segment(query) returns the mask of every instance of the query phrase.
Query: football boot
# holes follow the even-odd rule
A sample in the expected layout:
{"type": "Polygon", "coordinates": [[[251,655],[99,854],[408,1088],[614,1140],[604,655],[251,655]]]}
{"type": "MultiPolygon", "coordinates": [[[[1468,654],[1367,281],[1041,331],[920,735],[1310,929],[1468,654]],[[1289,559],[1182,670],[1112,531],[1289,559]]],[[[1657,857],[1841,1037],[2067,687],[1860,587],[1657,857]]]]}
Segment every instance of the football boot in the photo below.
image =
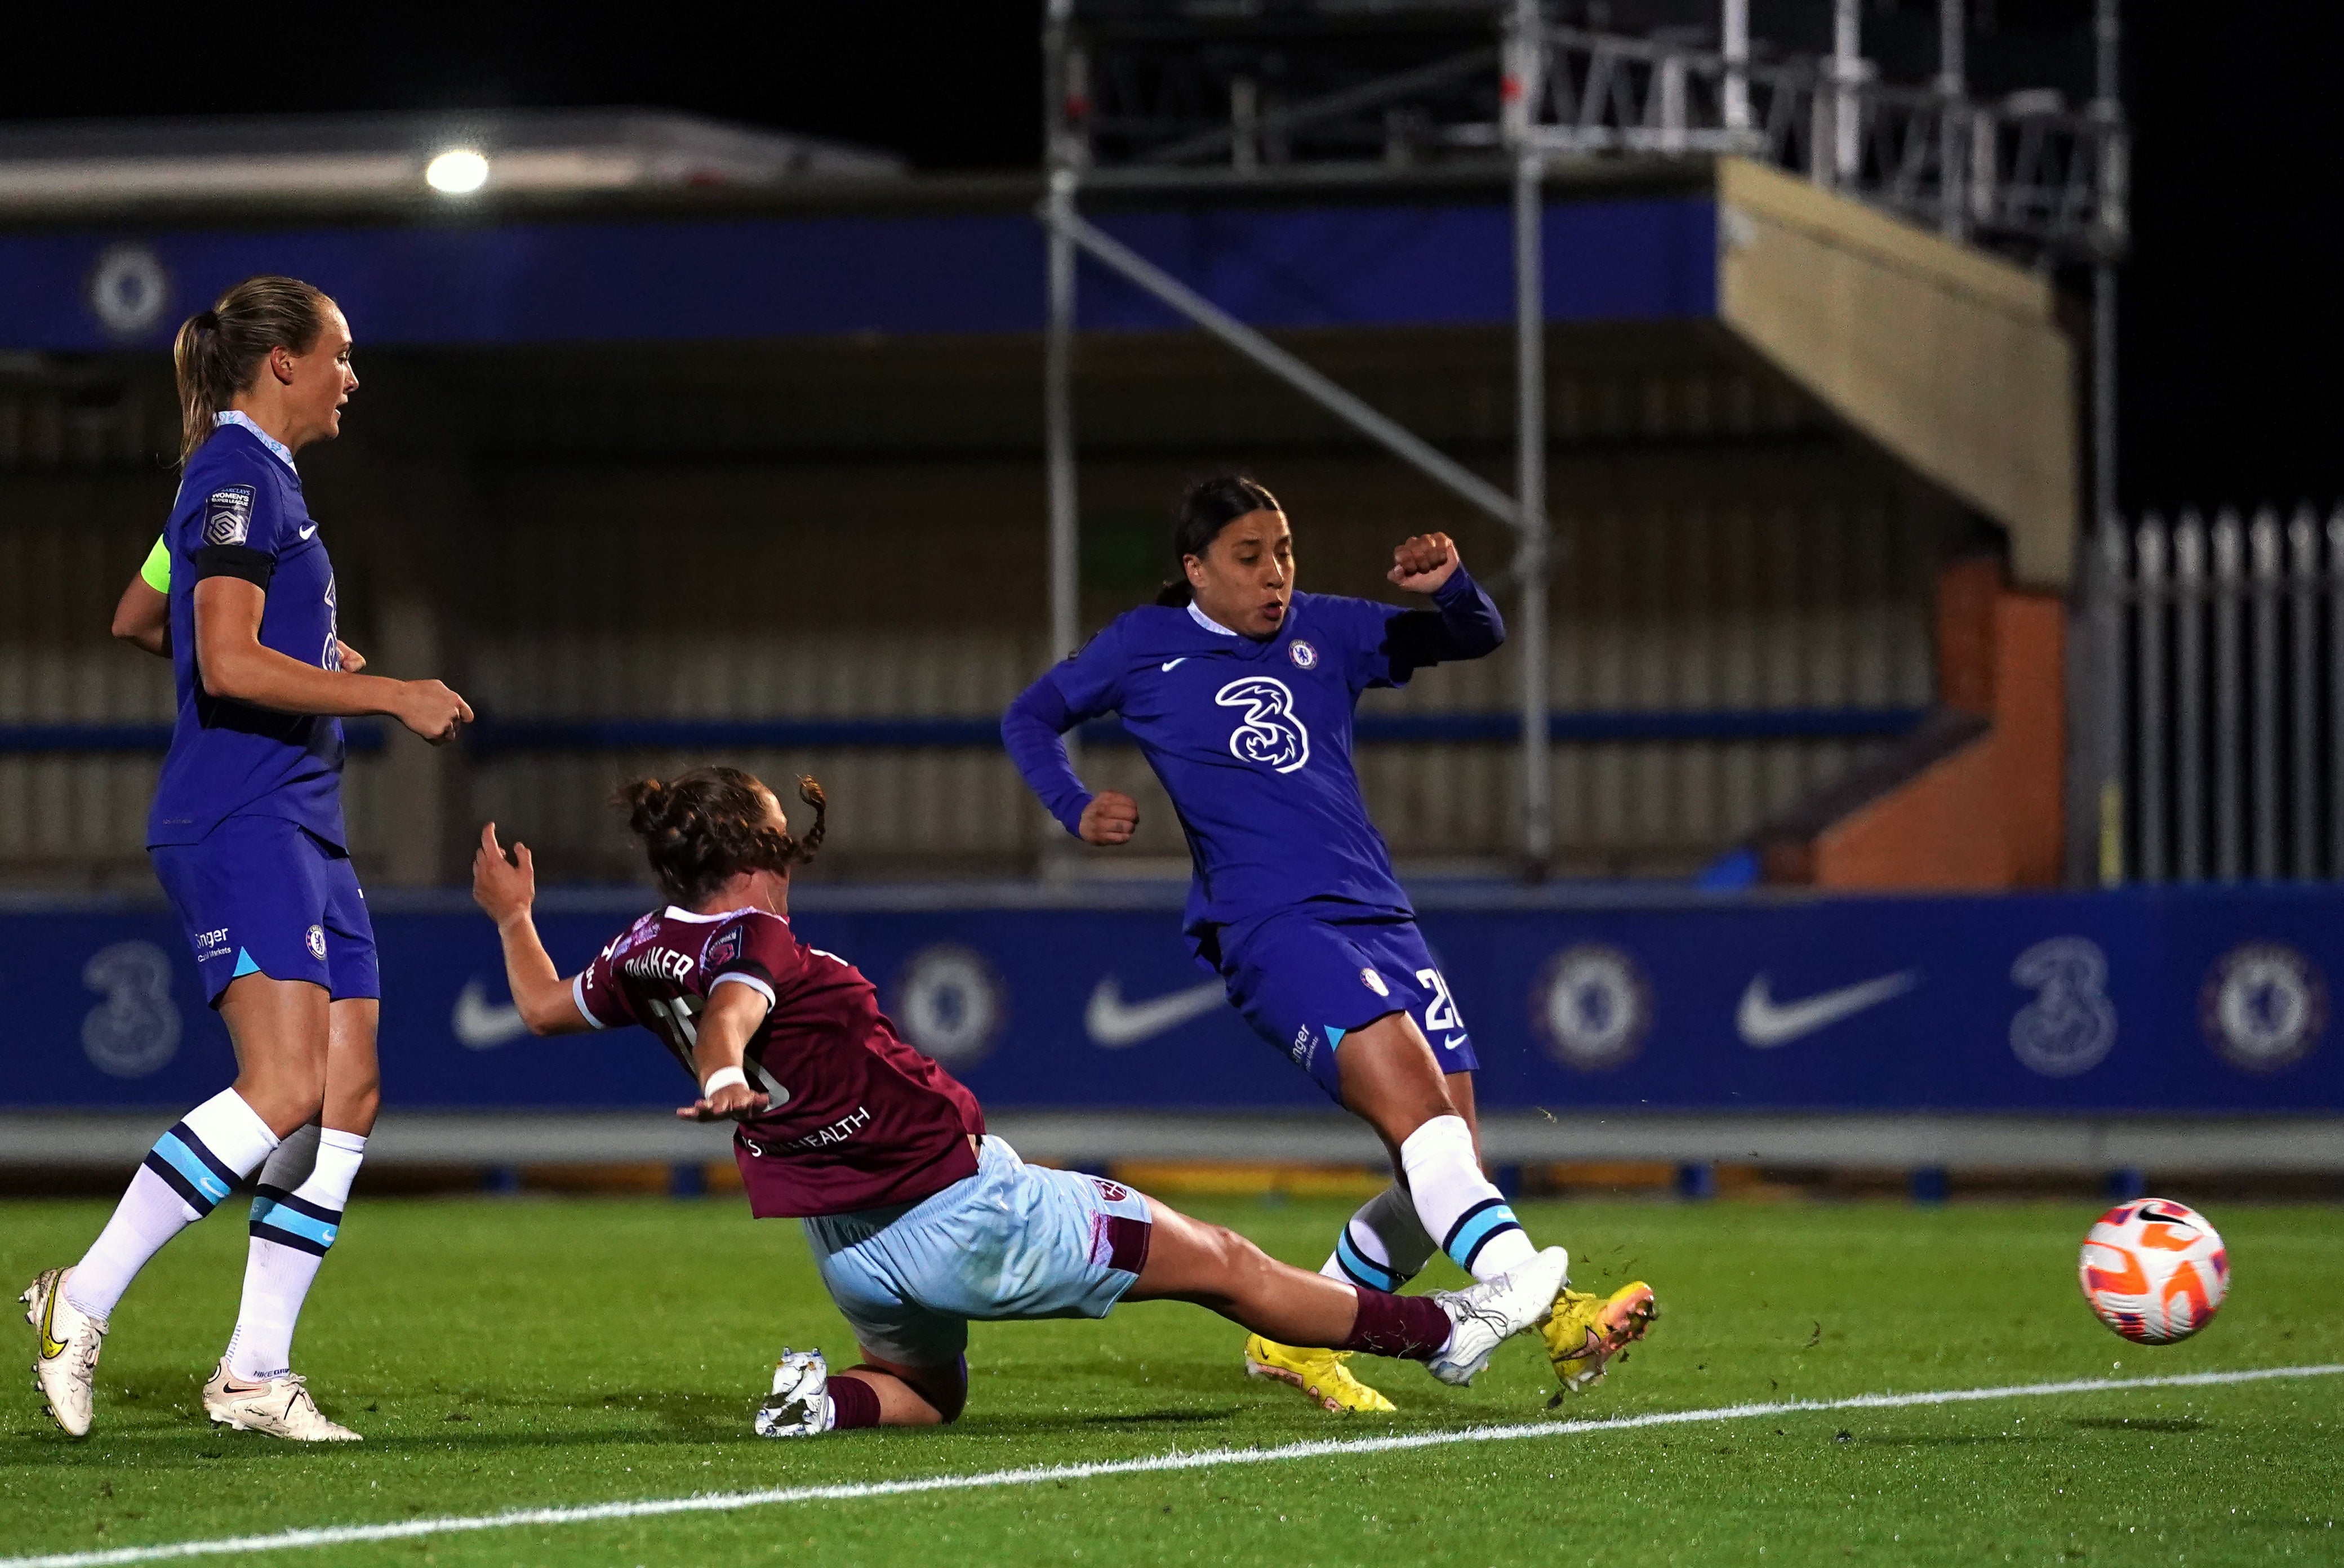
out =
{"type": "Polygon", "coordinates": [[[224,1357],[203,1389],[203,1403],[210,1422],[231,1430],[252,1432],[296,1442],[359,1442],[362,1434],[332,1422],[319,1412],[301,1376],[288,1372],[266,1379],[233,1378],[224,1357]]]}
{"type": "Polygon", "coordinates": [[[770,1394],[758,1410],[753,1422],[758,1437],[786,1438],[816,1435],[829,1429],[832,1421],[831,1402],[827,1392],[827,1363],[820,1352],[795,1352],[785,1349],[775,1369],[770,1394]]]}
{"type": "Polygon", "coordinates": [[[1393,1412],[1397,1407],[1378,1390],[1358,1380],[1346,1365],[1350,1352],[1282,1345],[1257,1334],[1248,1336],[1244,1349],[1247,1376],[1274,1380],[1292,1385],[1329,1412],[1393,1412]]]}
{"type": "Polygon", "coordinates": [[[1643,1339],[1659,1312],[1653,1290],[1643,1282],[1632,1282],[1605,1297],[1564,1290],[1542,1331],[1552,1367],[1561,1385],[1556,1403],[1563,1393],[1583,1392],[1605,1377],[1608,1362],[1632,1343],[1643,1339]]]}
{"type": "Polygon", "coordinates": [[[36,1328],[35,1357],[32,1364],[35,1384],[54,1421],[72,1438],[86,1436],[93,1421],[95,1372],[108,1322],[82,1312],[66,1297],[65,1282],[71,1269],[52,1269],[42,1273],[18,1298],[26,1309],[26,1322],[36,1328]]]}
{"type": "Polygon", "coordinates": [[[1437,1379],[1454,1386],[1466,1386],[1486,1365],[1498,1345],[1514,1334],[1546,1322],[1567,1280],[1568,1252],[1561,1247],[1549,1247],[1512,1271],[1460,1292],[1434,1291],[1430,1295],[1450,1319],[1452,1329],[1450,1343],[1427,1367],[1437,1379]]]}

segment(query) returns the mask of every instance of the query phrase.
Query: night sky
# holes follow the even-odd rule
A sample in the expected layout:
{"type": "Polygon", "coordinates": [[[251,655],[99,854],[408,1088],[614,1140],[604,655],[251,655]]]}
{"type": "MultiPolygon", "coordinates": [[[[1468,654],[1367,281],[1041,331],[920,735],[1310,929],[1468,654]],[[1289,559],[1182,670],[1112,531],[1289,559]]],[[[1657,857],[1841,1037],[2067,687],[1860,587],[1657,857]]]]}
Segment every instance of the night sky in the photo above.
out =
{"type": "MultiPolygon", "coordinates": [[[[615,11],[355,6],[268,10],[188,5],[136,13],[25,6],[11,17],[8,80],[0,116],[19,118],[454,107],[649,105],[864,142],[898,151],[926,170],[1031,167],[1038,156],[1039,80],[1037,0],[886,5],[851,3],[770,5],[749,21],[713,7],[615,11]]],[[[2344,499],[2344,311],[2338,307],[2344,102],[2334,77],[2344,55],[2344,7],[2257,0],[2187,7],[2129,0],[2127,101],[2135,128],[2134,252],[2122,271],[2122,485],[2126,505],[2344,499]]],[[[2026,0],[1972,0],[2013,25],[2027,21],[2026,0]]],[[[2046,0],[2041,10],[2065,19],[2085,9],[2075,0],[2046,0]]],[[[1768,0],[1753,0],[1753,32],[1765,34],[1768,0]]]]}

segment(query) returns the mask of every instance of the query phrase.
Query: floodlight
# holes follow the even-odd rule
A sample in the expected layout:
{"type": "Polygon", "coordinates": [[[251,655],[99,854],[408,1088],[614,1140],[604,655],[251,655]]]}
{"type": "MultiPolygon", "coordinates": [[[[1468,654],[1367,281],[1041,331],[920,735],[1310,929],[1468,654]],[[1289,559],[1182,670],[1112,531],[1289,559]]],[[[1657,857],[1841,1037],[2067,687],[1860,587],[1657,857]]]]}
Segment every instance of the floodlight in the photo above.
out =
{"type": "Polygon", "coordinates": [[[426,182],[435,190],[446,195],[465,195],[480,190],[486,182],[490,170],[489,160],[478,151],[458,148],[442,152],[431,159],[425,171],[426,182]]]}

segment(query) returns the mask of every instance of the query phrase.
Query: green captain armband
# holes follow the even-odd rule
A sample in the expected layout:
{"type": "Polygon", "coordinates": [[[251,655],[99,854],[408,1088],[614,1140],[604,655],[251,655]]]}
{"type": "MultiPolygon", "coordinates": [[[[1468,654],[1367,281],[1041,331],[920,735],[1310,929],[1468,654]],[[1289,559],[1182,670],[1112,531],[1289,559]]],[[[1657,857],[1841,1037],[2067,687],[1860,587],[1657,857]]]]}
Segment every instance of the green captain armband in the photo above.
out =
{"type": "Polygon", "coordinates": [[[171,580],[171,561],[164,537],[159,535],[139,571],[140,578],[157,592],[168,595],[171,580]]]}

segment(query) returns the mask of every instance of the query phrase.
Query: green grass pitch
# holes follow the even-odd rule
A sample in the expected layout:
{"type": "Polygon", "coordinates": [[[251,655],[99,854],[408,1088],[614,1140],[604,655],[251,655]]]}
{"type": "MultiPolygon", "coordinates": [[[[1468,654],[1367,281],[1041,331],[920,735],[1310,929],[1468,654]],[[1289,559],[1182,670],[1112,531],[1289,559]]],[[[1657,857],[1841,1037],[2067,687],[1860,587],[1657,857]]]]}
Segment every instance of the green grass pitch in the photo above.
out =
{"type": "MultiPolygon", "coordinates": [[[[49,1425],[20,1370],[0,1425],[0,1558],[556,1505],[945,1474],[1546,1419],[1543,1364],[1518,1343],[1470,1391],[1443,1390],[1410,1364],[1357,1362],[1402,1408],[1399,1418],[1332,1418],[1239,1372],[1240,1332],[1191,1307],[1151,1303],[1091,1322],[976,1327],[969,1412],[955,1429],[761,1442],[746,1421],[784,1343],[853,1357],[793,1224],[753,1222],[736,1200],[367,1201],[362,1190],[312,1299],[296,1353],[327,1412],[364,1431],[365,1446],[299,1449],[204,1426],[197,1393],[231,1325],[245,1246],[238,1204],[179,1239],[126,1299],[104,1355],[97,1431],[74,1444],[49,1425]]],[[[2344,1376],[2209,1387],[2115,1391],[1940,1406],[1798,1413],[1156,1473],[434,1536],[233,1559],[286,1563],[643,1563],[1063,1564],[2090,1563],[2344,1563],[2344,1376]]],[[[2162,1351],[2127,1345],[2091,1320],[2074,1286],[2076,1248],[2097,1205],[1664,1204],[1528,1203],[1532,1234],[1571,1246],[1580,1285],[1651,1279],[1666,1314],[1651,1342],[1563,1413],[1601,1418],[1760,1402],[2344,1362],[2344,1211],[2218,1206],[2237,1272],[2233,1297],[2207,1333],[2162,1351]]],[[[0,1273],[10,1289],[87,1244],[102,1205],[0,1204],[0,1273]]],[[[1348,1204],[1197,1202],[1290,1260],[1316,1266],[1348,1204]]]]}

